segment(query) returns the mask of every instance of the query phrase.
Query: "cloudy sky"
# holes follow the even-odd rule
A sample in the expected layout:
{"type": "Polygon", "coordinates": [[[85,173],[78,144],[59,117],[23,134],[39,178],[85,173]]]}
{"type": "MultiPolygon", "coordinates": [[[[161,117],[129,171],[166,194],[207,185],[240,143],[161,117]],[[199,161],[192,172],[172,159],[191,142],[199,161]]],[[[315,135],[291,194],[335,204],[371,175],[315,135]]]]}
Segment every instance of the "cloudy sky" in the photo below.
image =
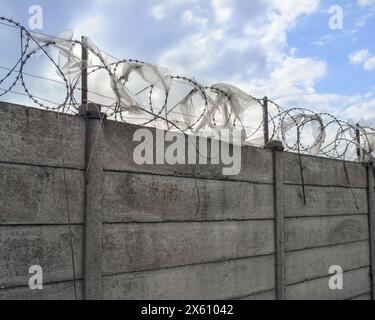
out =
{"type": "MultiPolygon", "coordinates": [[[[162,65],[175,74],[191,76],[206,85],[221,82],[228,82],[257,97],[268,96],[289,107],[307,107],[314,110],[332,113],[344,119],[350,118],[363,124],[375,125],[375,44],[374,40],[375,20],[375,0],[351,0],[347,1],[315,0],[98,0],[52,0],[0,0],[0,15],[12,18],[27,26],[30,17],[29,8],[33,5],[40,5],[43,9],[43,33],[56,34],[69,28],[73,29],[78,39],[82,35],[88,36],[101,48],[117,57],[138,59],[162,65]],[[338,5],[343,11],[343,28],[331,29],[330,22],[334,17],[338,5]]],[[[11,64],[12,54],[11,44],[16,46],[16,40],[1,27],[0,35],[10,46],[0,53],[2,64],[11,64]]]]}

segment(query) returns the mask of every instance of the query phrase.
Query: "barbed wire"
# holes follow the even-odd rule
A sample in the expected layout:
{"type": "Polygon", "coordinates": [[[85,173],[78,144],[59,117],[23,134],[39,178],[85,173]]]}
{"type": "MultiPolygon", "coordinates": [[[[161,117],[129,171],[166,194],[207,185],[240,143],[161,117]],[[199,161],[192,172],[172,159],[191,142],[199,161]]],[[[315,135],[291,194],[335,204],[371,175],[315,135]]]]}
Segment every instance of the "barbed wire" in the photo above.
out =
{"type": "Polygon", "coordinates": [[[202,85],[193,78],[171,74],[164,68],[135,59],[119,59],[98,48],[90,39],[74,40],[72,32],[53,36],[28,30],[20,24],[6,17],[0,17],[0,25],[20,30],[20,55],[13,66],[0,66],[6,72],[0,79],[0,98],[8,94],[17,94],[27,97],[39,108],[75,114],[80,110],[82,90],[80,86],[82,71],[86,67],[90,85],[87,90],[88,94],[96,96],[89,101],[106,100],[99,102],[109,119],[125,122],[136,122],[140,125],[152,126],[167,130],[177,130],[187,134],[210,136],[228,128],[232,133],[241,135],[242,144],[267,145],[265,129],[268,131],[269,140],[280,140],[286,150],[303,154],[318,155],[335,159],[365,161],[373,160],[375,145],[375,129],[340,120],[331,114],[315,112],[309,109],[297,107],[288,109],[267,98],[267,110],[264,100],[255,97],[229,84],[219,83],[209,86],[202,85]],[[63,99],[59,102],[34,94],[27,82],[27,77],[50,82],[64,87],[55,92],[57,97],[63,93],[63,99]],[[58,74],[59,80],[25,71],[27,67],[43,57],[58,74]],[[88,54],[88,61],[81,60],[81,50],[86,50],[88,54]],[[265,127],[265,118],[268,123],[265,127]]]}

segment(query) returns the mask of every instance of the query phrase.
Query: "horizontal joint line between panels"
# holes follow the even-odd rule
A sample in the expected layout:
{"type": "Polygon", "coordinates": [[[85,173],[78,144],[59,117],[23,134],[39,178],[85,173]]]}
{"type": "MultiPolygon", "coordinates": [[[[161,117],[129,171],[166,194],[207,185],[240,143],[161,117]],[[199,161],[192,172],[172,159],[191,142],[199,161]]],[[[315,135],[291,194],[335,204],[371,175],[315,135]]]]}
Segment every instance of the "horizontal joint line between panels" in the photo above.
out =
{"type": "Polygon", "coordinates": [[[285,250],[285,253],[292,253],[296,252],[305,251],[316,249],[330,248],[338,246],[348,245],[353,244],[364,242],[368,242],[370,238],[366,238],[364,239],[352,241],[344,242],[333,244],[329,244],[316,246],[308,247],[300,249],[290,249],[285,250]]]}
{"type": "MultiPolygon", "coordinates": [[[[83,281],[83,278],[81,276],[80,278],[72,279],[66,279],[54,281],[47,282],[43,282],[43,286],[55,285],[71,283],[82,281],[83,281]]],[[[28,289],[30,288],[26,285],[16,285],[14,286],[9,286],[11,287],[3,286],[5,287],[0,287],[0,292],[3,291],[13,290],[20,289],[28,289]]]]}
{"type": "Polygon", "coordinates": [[[222,299],[225,300],[240,300],[244,298],[249,298],[258,295],[270,293],[274,293],[276,294],[275,290],[277,289],[275,288],[269,288],[271,289],[263,290],[258,292],[252,293],[245,295],[244,295],[237,297],[232,297],[228,299],[222,299]]]}
{"type": "Polygon", "coordinates": [[[239,222],[261,222],[266,221],[273,222],[274,220],[273,218],[269,218],[261,219],[253,218],[255,219],[241,219],[219,220],[182,220],[154,221],[144,221],[136,222],[138,221],[124,222],[109,222],[107,221],[103,222],[103,225],[126,225],[147,224],[171,224],[192,223],[218,223],[239,222]]]}
{"type": "Polygon", "coordinates": [[[85,169],[73,167],[65,166],[57,166],[40,164],[24,163],[18,162],[14,162],[0,161],[0,165],[22,166],[31,167],[44,168],[49,169],[53,169],[68,170],[84,172],[85,170],[85,169]]]}
{"type": "Polygon", "coordinates": [[[355,296],[347,299],[345,300],[349,300],[347,301],[351,300],[361,297],[363,297],[367,295],[370,295],[371,297],[371,292],[372,291],[368,292],[358,295],[355,296]]]}
{"type": "Polygon", "coordinates": [[[188,179],[209,180],[216,181],[220,181],[227,182],[225,181],[234,182],[245,183],[259,185],[274,185],[273,181],[268,182],[252,181],[237,179],[212,177],[196,176],[182,175],[178,174],[178,175],[169,174],[155,173],[139,171],[121,170],[112,170],[104,169],[103,171],[107,173],[134,174],[154,176],[165,177],[179,178],[188,179]]]}
{"type": "Polygon", "coordinates": [[[369,188],[366,186],[358,186],[332,185],[313,184],[305,183],[304,185],[301,183],[296,183],[284,182],[284,185],[287,186],[295,186],[300,187],[302,188],[303,186],[307,187],[326,188],[345,189],[353,189],[366,190],[369,188]]]}
{"type": "MultiPolygon", "coordinates": [[[[312,277],[311,278],[307,278],[302,281],[295,282],[291,283],[287,283],[286,286],[289,287],[298,285],[317,280],[322,279],[329,278],[333,275],[329,275],[328,273],[328,275],[312,277]]],[[[369,265],[363,265],[365,266],[361,266],[353,268],[343,270],[344,274],[348,272],[356,271],[369,268],[371,266],[369,265]]]]}
{"type": "Polygon", "coordinates": [[[350,217],[367,216],[368,214],[368,212],[357,212],[359,213],[343,214],[331,214],[319,215],[293,216],[285,216],[285,219],[292,220],[304,219],[315,218],[329,218],[346,217],[350,217]]]}
{"type": "Polygon", "coordinates": [[[80,227],[84,226],[84,223],[74,223],[68,224],[70,223],[65,223],[57,224],[59,223],[53,224],[32,224],[26,223],[28,224],[1,224],[0,222],[0,228],[3,227],[17,227],[28,228],[47,227],[63,227],[76,226],[80,226],[80,227]]]}
{"type": "Polygon", "coordinates": [[[126,272],[110,273],[103,273],[103,277],[109,277],[127,275],[145,273],[151,272],[155,272],[167,270],[180,269],[187,267],[201,266],[206,265],[218,264],[228,262],[242,261],[252,259],[261,258],[274,257],[275,253],[273,251],[272,253],[262,254],[253,256],[243,257],[234,258],[222,260],[211,261],[195,263],[187,264],[184,265],[168,266],[161,268],[152,269],[138,270],[126,272]]]}

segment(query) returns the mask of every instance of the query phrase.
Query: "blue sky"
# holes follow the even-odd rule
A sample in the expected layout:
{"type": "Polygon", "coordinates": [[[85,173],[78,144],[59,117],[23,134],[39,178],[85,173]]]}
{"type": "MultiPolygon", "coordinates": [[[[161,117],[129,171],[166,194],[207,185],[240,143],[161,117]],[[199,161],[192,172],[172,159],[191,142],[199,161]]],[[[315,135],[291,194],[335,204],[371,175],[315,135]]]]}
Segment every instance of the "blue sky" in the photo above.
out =
{"type": "MultiPolygon", "coordinates": [[[[136,58],[167,67],[173,73],[190,76],[207,85],[219,82],[226,82],[236,85],[245,91],[259,97],[266,95],[289,107],[298,106],[331,113],[346,119],[350,118],[364,124],[375,125],[375,0],[352,0],[348,1],[314,0],[105,0],[43,0],[0,0],[0,15],[10,17],[27,26],[30,15],[28,11],[31,5],[40,5],[43,9],[43,33],[56,34],[68,28],[74,29],[77,38],[83,35],[89,36],[99,47],[120,58],[136,58]],[[333,30],[328,26],[331,15],[328,11],[332,5],[341,5],[344,14],[343,29],[333,30]]],[[[10,61],[14,55],[10,48],[0,53],[2,63],[10,61]]],[[[16,49],[14,36],[0,31],[0,35],[16,49]]]]}

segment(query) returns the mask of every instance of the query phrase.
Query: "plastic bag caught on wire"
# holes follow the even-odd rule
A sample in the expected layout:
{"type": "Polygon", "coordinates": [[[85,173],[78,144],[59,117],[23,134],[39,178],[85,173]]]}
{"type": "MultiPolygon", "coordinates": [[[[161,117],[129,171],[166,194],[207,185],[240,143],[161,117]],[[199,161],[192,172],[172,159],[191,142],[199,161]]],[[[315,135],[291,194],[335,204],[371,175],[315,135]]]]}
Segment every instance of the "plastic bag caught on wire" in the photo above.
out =
{"type": "Polygon", "coordinates": [[[375,149],[375,133],[368,133],[367,135],[368,137],[369,153],[374,153],[375,149]]]}
{"type": "MultiPolygon", "coordinates": [[[[114,94],[115,94],[118,105],[119,111],[124,111],[135,114],[143,114],[141,103],[133,93],[124,85],[116,74],[112,72],[111,67],[107,60],[102,53],[91,40],[92,39],[87,38],[87,45],[89,50],[93,52],[96,57],[108,72],[110,79],[110,86],[114,94]]],[[[89,64],[94,65],[97,62],[93,61],[89,64]]]]}
{"type": "Polygon", "coordinates": [[[197,88],[193,88],[180,102],[177,103],[176,107],[178,107],[182,116],[183,120],[187,126],[195,134],[207,125],[210,127],[214,127],[213,120],[214,112],[216,111],[217,107],[215,103],[212,99],[208,97],[203,95],[201,90],[197,88]],[[194,100],[193,100],[195,96],[208,103],[203,103],[208,108],[203,108],[202,102],[199,106],[194,104],[194,100]]]}
{"type": "Polygon", "coordinates": [[[178,101],[177,106],[179,109],[183,119],[187,127],[192,128],[194,121],[195,114],[195,109],[193,101],[193,97],[198,93],[197,89],[192,89],[179,103],[178,101]]]}
{"type": "MultiPolygon", "coordinates": [[[[298,114],[292,117],[288,121],[284,121],[281,123],[280,130],[283,144],[287,146],[286,136],[288,131],[294,128],[300,132],[301,128],[308,123],[311,123],[312,127],[312,133],[314,140],[309,149],[309,155],[318,155],[320,152],[323,144],[326,138],[326,133],[323,127],[323,120],[317,115],[298,114]]],[[[297,140],[297,146],[301,144],[301,141],[297,140]]]]}
{"type": "Polygon", "coordinates": [[[55,61],[58,67],[56,71],[59,76],[63,78],[67,78],[70,83],[80,75],[82,66],[81,59],[73,53],[74,45],[73,39],[74,35],[73,30],[67,30],[55,36],[48,36],[33,32],[29,32],[32,39],[31,43],[26,53],[31,54],[38,56],[42,55],[44,51],[52,58],[53,55],[52,50],[53,48],[57,49],[57,61],[55,61]]]}
{"type": "Polygon", "coordinates": [[[309,154],[312,155],[319,155],[320,152],[323,144],[326,138],[326,131],[323,125],[323,121],[320,117],[316,115],[311,117],[312,133],[315,140],[311,147],[310,146],[309,154]]]}
{"type": "Polygon", "coordinates": [[[374,157],[375,147],[375,133],[372,129],[371,131],[369,130],[363,129],[363,134],[366,140],[367,149],[366,152],[364,161],[370,161],[375,159],[374,157]]]}
{"type": "Polygon", "coordinates": [[[143,112],[141,108],[141,104],[138,100],[136,96],[131,93],[123,84],[118,78],[117,76],[112,76],[111,78],[110,85],[116,97],[120,111],[126,111],[135,114],[142,114],[143,112]]]}
{"type": "Polygon", "coordinates": [[[138,74],[143,80],[151,85],[156,87],[168,94],[170,89],[171,83],[171,79],[168,75],[169,73],[167,69],[155,65],[144,63],[127,61],[124,65],[120,79],[128,82],[130,74],[134,72],[138,74]]]}
{"type": "MultiPolygon", "coordinates": [[[[221,91],[228,95],[229,99],[228,98],[228,103],[231,110],[222,110],[228,112],[232,112],[236,118],[240,120],[240,115],[246,110],[257,103],[257,100],[256,100],[238,88],[232,85],[223,83],[218,83],[212,86],[212,87],[221,91]]],[[[229,113],[227,116],[229,117],[229,113]]]]}
{"type": "Polygon", "coordinates": [[[217,83],[211,87],[219,91],[216,100],[217,108],[223,117],[224,125],[234,131],[234,123],[231,122],[231,117],[233,116],[235,121],[239,121],[242,127],[241,133],[241,137],[243,144],[247,139],[247,134],[245,129],[243,125],[244,120],[243,116],[245,111],[250,110],[254,107],[259,105],[257,100],[238,88],[232,85],[223,83],[217,83]]]}

